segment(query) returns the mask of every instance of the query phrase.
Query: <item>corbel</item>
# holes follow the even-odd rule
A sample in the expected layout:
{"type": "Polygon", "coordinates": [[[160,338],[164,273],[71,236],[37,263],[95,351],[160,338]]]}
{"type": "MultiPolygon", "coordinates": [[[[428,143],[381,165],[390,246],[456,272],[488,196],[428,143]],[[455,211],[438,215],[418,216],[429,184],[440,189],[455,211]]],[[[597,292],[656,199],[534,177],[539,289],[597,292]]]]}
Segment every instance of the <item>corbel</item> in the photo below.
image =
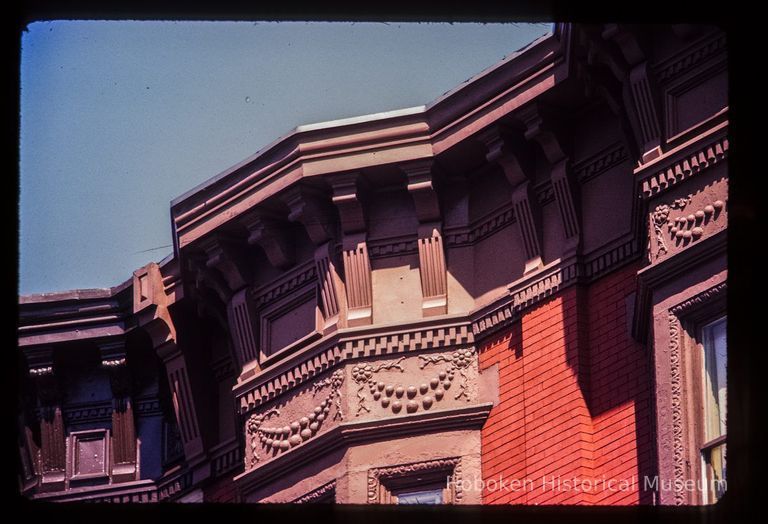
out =
{"type": "Polygon", "coordinates": [[[334,252],[336,233],[335,211],[328,196],[322,191],[305,185],[290,188],[281,198],[290,209],[288,220],[302,224],[315,247],[315,265],[318,282],[318,303],[324,320],[323,333],[327,334],[340,327],[339,322],[343,319],[342,310],[345,309],[343,284],[338,273],[338,266],[334,252]]]}
{"type": "Polygon", "coordinates": [[[656,158],[661,155],[661,128],[659,120],[659,111],[653,76],[648,65],[647,54],[639,38],[625,26],[620,24],[607,24],[602,33],[602,39],[616,43],[629,67],[628,86],[627,94],[631,100],[634,109],[636,125],[639,132],[641,156],[641,162],[645,163],[656,158]]]}
{"type": "Polygon", "coordinates": [[[53,349],[50,345],[24,348],[29,376],[34,380],[36,387],[38,404],[42,415],[40,426],[41,445],[40,450],[41,491],[56,491],[64,489],[66,473],[66,447],[64,426],[61,405],[62,398],[59,381],[54,373],[53,349]]]}
{"type": "Polygon", "coordinates": [[[434,159],[430,159],[407,163],[401,166],[407,177],[407,189],[412,198],[419,223],[417,236],[422,294],[422,317],[447,314],[447,276],[445,256],[442,234],[442,220],[438,196],[435,190],[432,171],[434,159]]]}
{"type": "Polygon", "coordinates": [[[363,196],[361,176],[356,171],[329,175],[328,180],[332,188],[332,201],[339,213],[339,219],[342,232],[342,258],[344,271],[347,311],[347,325],[351,327],[372,324],[372,298],[371,267],[367,244],[367,228],[364,207],[362,202],[363,196]]]}
{"type": "Polygon", "coordinates": [[[569,171],[569,160],[563,149],[562,145],[555,132],[546,125],[537,104],[533,103],[525,107],[517,114],[526,126],[525,139],[538,143],[550,168],[550,177],[561,218],[565,241],[563,256],[567,257],[576,254],[580,246],[581,237],[577,204],[579,200],[577,192],[578,186],[571,178],[569,171]]]}
{"type": "Polygon", "coordinates": [[[122,336],[99,341],[98,345],[101,361],[101,367],[108,372],[113,399],[112,404],[112,431],[111,436],[112,460],[112,473],[113,481],[117,482],[135,480],[137,468],[135,419],[133,415],[132,396],[132,378],[127,364],[126,339],[122,336]]]}
{"type": "Polygon", "coordinates": [[[214,234],[202,240],[199,247],[205,252],[205,267],[219,271],[226,282],[229,290],[238,290],[246,286],[252,279],[252,273],[240,251],[238,239],[218,234],[214,234]]]}
{"type": "MultiPolygon", "coordinates": [[[[165,369],[175,416],[180,430],[185,456],[188,463],[199,462],[204,456],[204,449],[198,419],[187,370],[187,360],[178,345],[175,325],[168,309],[167,296],[163,293],[155,293],[151,309],[147,306],[137,317],[140,328],[149,335],[154,351],[163,363],[165,369]]],[[[108,367],[112,363],[120,365],[119,347],[105,345],[102,354],[108,367]]],[[[153,267],[151,263],[146,270],[152,289],[161,289],[162,277],[158,267],[153,267]]],[[[201,278],[204,266],[200,261],[190,260],[190,269],[197,278],[201,278]]],[[[140,269],[134,276],[134,287],[143,273],[140,269]]]]}
{"type": "Polygon", "coordinates": [[[519,231],[524,245],[526,260],[523,274],[528,274],[543,267],[543,258],[541,248],[541,237],[542,225],[540,207],[531,190],[532,173],[523,167],[519,157],[504,141],[500,127],[494,126],[477,135],[479,139],[484,143],[487,149],[486,159],[491,163],[495,162],[501,167],[506,179],[512,188],[512,202],[519,231]]]}
{"type": "Polygon", "coordinates": [[[293,245],[290,233],[286,227],[287,223],[275,213],[264,209],[260,209],[242,218],[242,222],[249,232],[248,241],[249,245],[259,245],[264,251],[271,265],[279,269],[285,269],[293,265],[295,261],[293,245]]]}

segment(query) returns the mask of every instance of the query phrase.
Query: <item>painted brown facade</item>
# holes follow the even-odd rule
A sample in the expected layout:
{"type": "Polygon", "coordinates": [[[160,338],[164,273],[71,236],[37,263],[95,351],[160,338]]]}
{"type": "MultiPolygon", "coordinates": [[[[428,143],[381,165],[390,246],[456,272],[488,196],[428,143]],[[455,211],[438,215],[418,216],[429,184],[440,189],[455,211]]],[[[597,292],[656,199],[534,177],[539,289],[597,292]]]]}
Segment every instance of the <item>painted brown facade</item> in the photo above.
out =
{"type": "Polygon", "coordinates": [[[715,27],[683,25],[631,27],[558,24],[555,30],[423,107],[300,127],[248,159],[171,202],[174,254],[159,263],[149,263],[118,287],[20,297],[19,349],[22,354],[19,430],[20,488],[28,498],[46,500],[394,503],[424,497],[452,504],[692,504],[712,502],[711,495],[683,486],[706,475],[704,443],[701,327],[726,314],[728,193],[728,107],[726,37],[715,27]],[[575,489],[571,479],[588,480],[593,489],[575,489]]]}

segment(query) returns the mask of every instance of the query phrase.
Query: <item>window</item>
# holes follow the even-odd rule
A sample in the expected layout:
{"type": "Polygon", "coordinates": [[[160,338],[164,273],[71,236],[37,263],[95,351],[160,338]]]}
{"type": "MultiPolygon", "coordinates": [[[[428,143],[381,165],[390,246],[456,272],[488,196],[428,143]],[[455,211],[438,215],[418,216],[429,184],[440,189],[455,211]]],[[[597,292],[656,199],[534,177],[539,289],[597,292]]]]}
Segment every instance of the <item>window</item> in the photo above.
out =
{"type": "Polygon", "coordinates": [[[383,504],[457,504],[462,502],[462,485],[460,475],[460,457],[451,458],[380,468],[369,470],[368,481],[368,502],[383,504]]]}
{"type": "Polygon", "coordinates": [[[703,424],[703,442],[701,449],[706,502],[710,503],[717,502],[726,490],[726,429],[727,407],[726,397],[727,359],[726,318],[723,317],[702,327],[703,367],[703,377],[702,386],[704,417],[703,424]]]}
{"type": "Polygon", "coordinates": [[[396,493],[397,504],[426,504],[435,505],[444,503],[444,499],[443,488],[437,488],[435,489],[416,491],[409,490],[396,493]]]}

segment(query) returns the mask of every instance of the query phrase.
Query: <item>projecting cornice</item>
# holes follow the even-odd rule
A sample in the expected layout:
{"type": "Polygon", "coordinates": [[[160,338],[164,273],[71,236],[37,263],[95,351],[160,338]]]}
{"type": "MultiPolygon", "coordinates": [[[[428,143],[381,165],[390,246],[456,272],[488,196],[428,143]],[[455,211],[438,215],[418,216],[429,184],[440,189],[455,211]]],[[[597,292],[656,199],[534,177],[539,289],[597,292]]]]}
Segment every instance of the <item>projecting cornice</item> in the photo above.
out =
{"type": "Polygon", "coordinates": [[[250,209],[296,185],[300,181],[339,173],[360,171],[370,167],[427,160],[445,151],[552,88],[567,77],[567,65],[564,60],[564,37],[560,29],[556,34],[543,37],[449,92],[426,106],[300,127],[248,159],[174,200],[171,205],[171,211],[176,253],[227,223],[231,224],[250,209]]]}

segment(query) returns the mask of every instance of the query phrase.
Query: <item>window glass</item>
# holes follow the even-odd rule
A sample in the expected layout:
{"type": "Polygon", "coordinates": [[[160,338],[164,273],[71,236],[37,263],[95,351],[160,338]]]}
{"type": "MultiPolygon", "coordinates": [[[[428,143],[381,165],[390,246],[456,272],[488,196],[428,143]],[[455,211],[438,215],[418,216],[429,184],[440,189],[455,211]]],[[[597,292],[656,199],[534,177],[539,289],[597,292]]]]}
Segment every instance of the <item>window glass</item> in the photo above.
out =
{"type": "Polygon", "coordinates": [[[726,396],[726,376],[727,356],[726,333],[726,319],[724,318],[704,327],[705,392],[706,426],[705,425],[706,440],[709,441],[726,434],[726,417],[727,413],[726,396]]]}
{"type": "Polygon", "coordinates": [[[704,407],[705,411],[704,430],[704,446],[702,453],[706,468],[705,476],[709,484],[707,497],[714,502],[720,499],[726,489],[726,444],[720,437],[725,437],[726,433],[727,405],[727,356],[726,317],[704,326],[702,331],[704,355],[704,407]]]}
{"type": "Polygon", "coordinates": [[[443,496],[442,489],[431,489],[433,490],[413,491],[401,493],[397,494],[398,500],[398,504],[443,504],[443,496]]]}

